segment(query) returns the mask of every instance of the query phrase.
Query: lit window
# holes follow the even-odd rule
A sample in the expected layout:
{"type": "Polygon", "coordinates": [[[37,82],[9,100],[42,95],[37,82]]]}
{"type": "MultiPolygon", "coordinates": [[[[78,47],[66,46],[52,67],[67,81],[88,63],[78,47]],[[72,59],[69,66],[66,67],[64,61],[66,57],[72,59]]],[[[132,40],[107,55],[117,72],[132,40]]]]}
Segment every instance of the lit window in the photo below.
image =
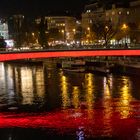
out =
{"type": "Polygon", "coordinates": [[[120,10],[119,13],[120,16],[122,14],[120,10]]]}
{"type": "Polygon", "coordinates": [[[109,16],[109,13],[106,13],[106,16],[109,16]]]}
{"type": "Polygon", "coordinates": [[[113,10],[112,15],[115,15],[115,12],[113,10]]]}
{"type": "Polygon", "coordinates": [[[129,13],[131,12],[127,11],[127,15],[131,14],[129,13]]]}
{"type": "Polygon", "coordinates": [[[92,23],[92,20],[89,20],[89,23],[92,23]]]}
{"type": "Polygon", "coordinates": [[[92,11],[90,10],[88,10],[85,12],[89,13],[92,11]]]}

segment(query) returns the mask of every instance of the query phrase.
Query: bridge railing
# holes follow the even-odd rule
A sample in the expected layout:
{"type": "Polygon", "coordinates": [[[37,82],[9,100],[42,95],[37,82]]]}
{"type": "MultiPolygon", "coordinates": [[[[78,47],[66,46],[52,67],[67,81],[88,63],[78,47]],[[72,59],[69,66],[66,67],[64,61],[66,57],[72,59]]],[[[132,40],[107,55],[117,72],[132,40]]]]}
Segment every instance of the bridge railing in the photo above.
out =
{"type": "Polygon", "coordinates": [[[127,49],[125,46],[115,45],[110,45],[106,47],[105,46],[97,45],[90,45],[74,46],[63,46],[65,45],[59,46],[50,46],[43,48],[44,47],[37,48],[23,47],[25,48],[21,47],[17,47],[19,48],[14,47],[10,48],[0,48],[0,53],[11,52],[26,52],[30,51],[28,52],[35,51],[54,51],[69,50],[67,51],[74,50],[116,50],[120,49],[118,50],[131,49],[129,50],[134,49],[140,49],[140,44],[135,44],[137,45],[128,45],[127,49]]]}

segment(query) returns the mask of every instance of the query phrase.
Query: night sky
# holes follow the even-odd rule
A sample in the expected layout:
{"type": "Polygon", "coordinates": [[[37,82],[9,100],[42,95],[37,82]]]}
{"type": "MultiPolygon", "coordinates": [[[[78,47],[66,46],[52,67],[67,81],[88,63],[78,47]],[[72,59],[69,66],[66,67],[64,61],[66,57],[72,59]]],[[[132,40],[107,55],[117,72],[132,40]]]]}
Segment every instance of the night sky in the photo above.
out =
{"type": "MultiPolygon", "coordinates": [[[[84,6],[88,3],[94,2],[97,1],[101,1],[102,3],[119,2],[124,2],[131,1],[129,0],[0,0],[0,17],[9,15],[18,14],[22,14],[30,16],[39,16],[43,14],[46,15],[65,15],[80,16],[83,10],[84,10],[84,6]]],[[[132,1],[134,0],[131,0],[132,1]]]]}
{"type": "Polygon", "coordinates": [[[1,16],[16,14],[34,15],[39,15],[43,14],[47,15],[52,14],[57,15],[67,13],[67,14],[78,15],[82,12],[83,9],[85,4],[86,4],[88,0],[0,0],[0,10],[1,16]]]}

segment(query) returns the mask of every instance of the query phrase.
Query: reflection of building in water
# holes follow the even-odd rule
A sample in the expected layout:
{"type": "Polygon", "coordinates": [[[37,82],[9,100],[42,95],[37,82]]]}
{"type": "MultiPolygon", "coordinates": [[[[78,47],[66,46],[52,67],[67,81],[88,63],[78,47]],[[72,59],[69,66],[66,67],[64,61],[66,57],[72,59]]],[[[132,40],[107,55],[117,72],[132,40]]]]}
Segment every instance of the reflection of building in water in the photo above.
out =
{"type": "Polygon", "coordinates": [[[63,72],[61,72],[60,75],[60,79],[61,81],[60,80],[61,84],[62,100],[62,107],[65,109],[69,106],[70,102],[69,94],[68,89],[68,82],[67,77],[63,75],[63,72]]]}
{"type": "Polygon", "coordinates": [[[15,83],[16,81],[16,85],[17,89],[18,87],[20,88],[20,92],[22,99],[22,103],[25,104],[32,104],[35,98],[38,97],[39,97],[39,99],[43,98],[44,96],[45,90],[43,84],[44,86],[44,81],[43,70],[39,69],[35,68],[37,67],[30,68],[32,67],[21,67],[19,68],[15,68],[16,79],[15,83]]]}
{"type": "Polygon", "coordinates": [[[44,80],[44,78],[43,69],[33,69],[33,73],[34,71],[33,75],[35,76],[34,80],[35,78],[34,82],[35,81],[34,83],[34,87],[36,87],[36,92],[38,97],[43,99],[45,94],[44,80]]]}
{"type": "Polygon", "coordinates": [[[20,97],[22,104],[32,104],[36,96],[40,98],[39,99],[43,98],[44,92],[44,87],[41,85],[44,85],[43,70],[39,69],[38,69],[35,67],[31,68],[33,67],[18,66],[10,64],[5,64],[5,66],[2,62],[0,66],[1,72],[0,78],[1,78],[0,82],[2,82],[1,85],[3,87],[5,87],[3,91],[2,92],[3,94],[7,94],[9,103],[14,102],[15,98],[14,94],[18,94],[20,97]]]}
{"type": "Polygon", "coordinates": [[[113,78],[111,74],[109,77],[104,77],[103,81],[104,91],[104,99],[110,99],[111,97],[111,95],[113,83],[112,77],[113,78]]]}
{"type": "Polygon", "coordinates": [[[103,108],[104,108],[103,112],[103,116],[102,121],[103,119],[103,125],[104,129],[103,130],[105,134],[110,136],[111,133],[112,135],[112,121],[111,123],[112,118],[111,118],[113,114],[113,110],[114,111],[112,107],[112,100],[111,93],[113,82],[112,84],[113,79],[112,81],[112,76],[108,77],[104,77],[103,82],[104,91],[103,94],[103,102],[102,100],[103,104],[103,108]]]}
{"type": "Polygon", "coordinates": [[[12,104],[14,101],[13,102],[14,96],[14,85],[13,76],[13,72],[10,66],[5,65],[4,63],[0,63],[0,72],[1,70],[0,75],[0,92],[1,90],[0,94],[7,98],[8,96],[8,101],[7,99],[8,104],[12,104]]]}
{"type": "Polygon", "coordinates": [[[140,128],[138,128],[137,131],[135,138],[136,136],[136,140],[140,140],[140,128]]]}
{"type": "Polygon", "coordinates": [[[2,91],[7,89],[2,89],[2,86],[3,88],[6,84],[4,83],[6,82],[5,79],[6,81],[5,76],[6,76],[5,71],[4,63],[0,63],[0,81],[1,89],[1,93],[4,92],[2,91]]]}
{"type": "Polygon", "coordinates": [[[93,74],[89,73],[85,75],[85,81],[86,95],[87,108],[89,109],[93,109],[93,105],[94,93],[94,82],[93,84],[94,79],[93,74]]]}
{"type": "Polygon", "coordinates": [[[85,91],[86,95],[84,96],[86,96],[86,100],[88,111],[89,118],[92,118],[93,116],[93,111],[92,113],[93,108],[94,98],[94,79],[93,74],[89,73],[85,75],[85,91]]]}
{"type": "Polygon", "coordinates": [[[72,96],[72,103],[75,109],[77,109],[79,106],[79,88],[76,86],[73,87],[72,96]]]}
{"type": "Polygon", "coordinates": [[[24,104],[32,104],[33,102],[34,97],[33,88],[33,81],[32,70],[28,68],[24,67],[20,69],[21,79],[21,87],[22,99],[23,97],[22,102],[24,104]]]}
{"type": "Polygon", "coordinates": [[[120,94],[121,96],[120,101],[118,107],[119,105],[119,111],[121,115],[122,118],[127,118],[128,117],[131,110],[130,101],[131,103],[132,97],[130,93],[131,91],[131,86],[130,79],[127,77],[123,76],[122,79],[122,85],[120,90],[120,94]]]}

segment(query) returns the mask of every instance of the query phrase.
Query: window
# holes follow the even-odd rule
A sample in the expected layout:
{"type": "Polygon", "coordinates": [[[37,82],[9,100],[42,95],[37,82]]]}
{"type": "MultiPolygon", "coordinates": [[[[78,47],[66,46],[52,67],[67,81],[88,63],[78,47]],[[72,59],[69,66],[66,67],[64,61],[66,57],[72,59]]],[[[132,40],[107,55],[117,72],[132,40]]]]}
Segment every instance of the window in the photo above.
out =
{"type": "Polygon", "coordinates": [[[92,11],[90,10],[88,10],[85,12],[89,13],[92,11]]]}
{"type": "Polygon", "coordinates": [[[129,13],[131,12],[127,11],[127,15],[131,14],[129,13]]]}
{"type": "Polygon", "coordinates": [[[123,12],[119,11],[119,15],[123,14],[121,13],[123,12]]]}
{"type": "Polygon", "coordinates": [[[92,20],[90,18],[89,23],[92,23],[92,20]]]}
{"type": "Polygon", "coordinates": [[[109,13],[106,13],[106,16],[109,16],[109,13]]]}
{"type": "Polygon", "coordinates": [[[115,12],[113,10],[112,15],[115,15],[115,12]]]}

